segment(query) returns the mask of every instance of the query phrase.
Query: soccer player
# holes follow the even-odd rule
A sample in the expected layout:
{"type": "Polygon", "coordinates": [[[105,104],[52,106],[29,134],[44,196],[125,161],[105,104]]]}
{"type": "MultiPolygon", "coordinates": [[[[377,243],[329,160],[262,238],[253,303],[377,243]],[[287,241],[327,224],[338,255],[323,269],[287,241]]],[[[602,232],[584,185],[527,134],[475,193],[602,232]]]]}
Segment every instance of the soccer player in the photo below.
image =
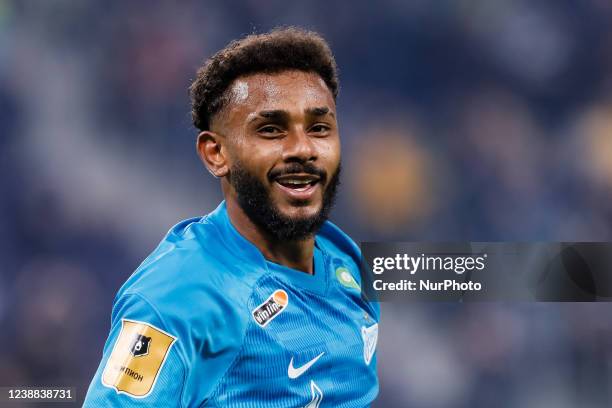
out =
{"type": "Polygon", "coordinates": [[[101,362],[89,388],[84,405],[88,407],[201,407],[365,407],[375,399],[378,391],[375,350],[378,332],[379,307],[366,301],[360,292],[360,250],[348,236],[326,219],[334,201],[340,173],[340,145],[336,106],[338,83],[335,61],[327,43],[318,34],[288,27],[234,41],[210,58],[199,71],[191,87],[193,121],[198,130],[197,151],[208,171],[220,181],[225,200],[210,214],[178,223],[120,289],[113,305],[111,328],[101,362]]]}

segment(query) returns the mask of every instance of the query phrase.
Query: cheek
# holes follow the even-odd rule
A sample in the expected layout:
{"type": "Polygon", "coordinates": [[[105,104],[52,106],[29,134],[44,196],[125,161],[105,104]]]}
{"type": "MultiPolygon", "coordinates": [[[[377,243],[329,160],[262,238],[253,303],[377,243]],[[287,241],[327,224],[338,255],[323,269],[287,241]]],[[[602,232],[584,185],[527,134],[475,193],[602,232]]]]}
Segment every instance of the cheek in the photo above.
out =
{"type": "Polygon", "coordinates": [[[273,167],[276,162],[278,157],[280,157],[280,149],[272,144],[268,145],[265,143],[249,144],[245,142],[239,151],[238,158],[249,169],[259,176],[266,177],[269,170],[273,167]]]}
{"type": "Polygon", "coordinates": [[[331,139],[322,139],[319,148],[319,156],[323,162],[328,163],[331,167],[335,167],[339,163],[341,154],[341,148],[339,138],[335,138],[331,139]]]}

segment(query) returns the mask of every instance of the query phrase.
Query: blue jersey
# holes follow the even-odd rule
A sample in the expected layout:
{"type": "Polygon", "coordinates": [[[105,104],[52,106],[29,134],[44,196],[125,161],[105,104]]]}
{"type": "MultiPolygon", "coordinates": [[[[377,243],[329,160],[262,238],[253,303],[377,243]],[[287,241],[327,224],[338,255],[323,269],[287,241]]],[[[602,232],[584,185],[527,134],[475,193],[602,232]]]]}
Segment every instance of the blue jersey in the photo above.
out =
{"type": "Polygon", "coordinates": [[[365,301],[361,296],[359,267],[360,251],[353,241],[332,223],[326,221],[315,238],[314,271],[312,275],[267,261],[258,249],[233,228],[223,202],[214,212],[201,218],[186,220],[173,227],[157,248],[139,267],[118,292],[113,307],[110,334],[105,344],[101,362],[87,393],[84,407],[135,407],[148,406],[171,407],[368,407],[378,394],[375,351],[378,333],[379,308],[377,304],[365,301]]]}

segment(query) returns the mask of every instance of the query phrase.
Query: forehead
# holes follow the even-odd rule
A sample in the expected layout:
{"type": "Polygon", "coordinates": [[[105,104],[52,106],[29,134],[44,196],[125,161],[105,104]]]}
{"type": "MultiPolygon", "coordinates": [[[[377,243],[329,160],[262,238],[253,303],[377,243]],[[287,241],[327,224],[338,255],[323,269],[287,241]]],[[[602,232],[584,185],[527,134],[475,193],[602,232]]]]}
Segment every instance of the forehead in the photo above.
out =
{"type": "Polygon", "coordinates": [[[238,120],[237,116],[243,116],[263,110],[283,110],[296,113],[301,112],[308,108],[328,106],[331,110],[335,105],[331,92],[321,77],[315,73],[296,71],[285,71],[272,74],[259,73],[238,78],[233,82],[229,90],[229,117],[238,120]]]}

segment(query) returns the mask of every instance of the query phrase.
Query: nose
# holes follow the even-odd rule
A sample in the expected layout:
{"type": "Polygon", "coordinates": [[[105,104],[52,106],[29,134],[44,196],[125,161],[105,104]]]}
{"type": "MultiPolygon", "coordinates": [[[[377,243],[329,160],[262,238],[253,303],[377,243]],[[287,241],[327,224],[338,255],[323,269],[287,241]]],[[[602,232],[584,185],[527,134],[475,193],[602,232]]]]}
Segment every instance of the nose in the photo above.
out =
{"type": "Polygon", "coordinates": [[[316,148],[311,137],[301,128],[298,128],[289,133],[284,140],[285,144],[283,150],[283,160],[287,162],[294,161],[304,162],[317,160],[317,155],[316,148]]]}

